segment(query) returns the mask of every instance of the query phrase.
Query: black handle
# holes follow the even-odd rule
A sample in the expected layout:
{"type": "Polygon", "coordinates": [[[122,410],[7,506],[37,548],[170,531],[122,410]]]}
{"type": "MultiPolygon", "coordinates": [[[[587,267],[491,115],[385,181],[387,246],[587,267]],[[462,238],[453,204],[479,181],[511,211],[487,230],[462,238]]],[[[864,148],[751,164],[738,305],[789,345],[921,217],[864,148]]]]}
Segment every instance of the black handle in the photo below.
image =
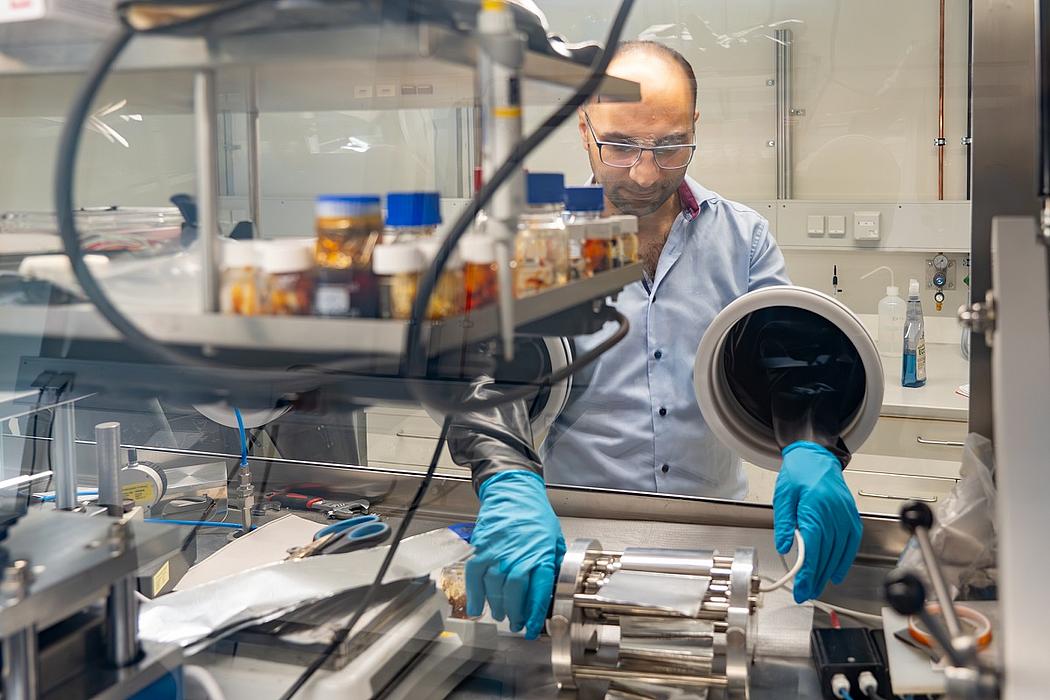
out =
{"type": "Polygon", "coordinates": [[[900,569],[896,569],[887,576],[884,586],[886,600],[897,613],[906,616],[919,614],[924,610],[926,599],[925,587],[921,580],[913,573],[900,569]]]}
{"type": "Polygon", "coordinates": [[[918,528],[929,530],[933,525],[934,519],[932,511],[927,504],[919,501],[913,501],[902,508],[900,515],[900,520],[904,528],[914,535],[918,528]]]}

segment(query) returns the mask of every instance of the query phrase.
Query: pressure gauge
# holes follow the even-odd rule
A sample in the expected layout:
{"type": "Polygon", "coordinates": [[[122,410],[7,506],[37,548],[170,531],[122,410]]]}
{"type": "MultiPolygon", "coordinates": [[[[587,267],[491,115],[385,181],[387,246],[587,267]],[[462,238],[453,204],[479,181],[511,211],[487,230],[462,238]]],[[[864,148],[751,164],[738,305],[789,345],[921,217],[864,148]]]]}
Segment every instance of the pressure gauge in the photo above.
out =
{"type": "Polygon", "coordinates": [[[943,271],[947,269],[949,265],[949,261],[947,257],[943,254],[939,254],[933,258],[933,265],[936,270],[943,271]]]}

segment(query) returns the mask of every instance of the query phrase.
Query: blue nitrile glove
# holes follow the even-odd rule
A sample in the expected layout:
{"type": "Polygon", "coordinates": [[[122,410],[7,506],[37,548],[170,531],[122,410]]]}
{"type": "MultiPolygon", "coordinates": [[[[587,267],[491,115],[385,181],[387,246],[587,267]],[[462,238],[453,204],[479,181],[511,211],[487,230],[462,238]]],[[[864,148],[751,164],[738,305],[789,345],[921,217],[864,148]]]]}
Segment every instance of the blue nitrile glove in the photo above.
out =
{"type": "Polygon", "coordinates": [[[782,555],[791,550],[795,528],[801,532],[805,545],[805,561],[795,580],[793,592],[795,601],[801,603],[820,596],[829,580],[837,584],[843,581],[858,551],[862,533],[862,525],[855,501],[843,477],[840,460],[824,447],[808,441],[796,441],[783,450],[783,463],[777,479],[773,501],[775,545],[782,555]]]}
{"type": "Polygon", "coordinates": [[[555,578],[565,552],[565,545],[557,518],[550,505],[542,477],[530,471],[513,470],[500,472],[487,479],[479,489],[480,510],[471,540],[476,554],[466,563],[467,613],[473,617],[481,615],[487,599],[493,619],[500,620],[508,616],[511,630],[518,633],[524,626],[526,639],[536,639],[543,628],[552,597],[555,578]]]}

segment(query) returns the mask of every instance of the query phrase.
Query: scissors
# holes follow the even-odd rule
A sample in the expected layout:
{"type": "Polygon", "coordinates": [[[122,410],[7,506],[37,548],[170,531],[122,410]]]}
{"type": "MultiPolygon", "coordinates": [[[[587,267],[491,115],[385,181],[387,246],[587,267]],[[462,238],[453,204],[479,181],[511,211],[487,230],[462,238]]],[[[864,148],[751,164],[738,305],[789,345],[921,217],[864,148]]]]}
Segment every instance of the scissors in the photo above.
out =
{"type": "Polygon", "coordinates": [[[388,524],[380,521],[377,515],[362,515],[335,523],[319,530],[314,536],[315,544],[323,539],[327,540],[316,553],[331,554],[343,553],[371,547],[383,543],[390,535],[391,529],[388,524]]]}

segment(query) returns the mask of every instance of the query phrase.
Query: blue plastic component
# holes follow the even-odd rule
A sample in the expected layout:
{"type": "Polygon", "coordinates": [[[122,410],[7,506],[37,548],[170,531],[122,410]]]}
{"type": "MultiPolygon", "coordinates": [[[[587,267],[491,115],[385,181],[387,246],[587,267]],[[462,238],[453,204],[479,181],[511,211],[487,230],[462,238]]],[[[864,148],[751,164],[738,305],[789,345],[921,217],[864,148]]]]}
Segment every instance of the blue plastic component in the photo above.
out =
{"type": "Polygon", "coordinates": [[[528,205],[563,204],[565,199],[565,192],[564,175],[560,173],[527,173],[527,201],[528,205]]]}
{"type": "Polygon", "coordinates": [[[570,186],[565,189],[566,194],[565,198],[566,208],[569,212],[591,211],[602,211],[604,208],[604,190],[602,186],[598,185],[592,186],[570,186]]]}
{"type": "Polygon", "coordinates": [[[387,195],[387,225],[393,227],[415,227],[434,226],[441,223],[440,204],[440,197],[438,192],[394,192],[387,195]]]}
{"type": "Polygon", "coordinates": [[[448,529],[465,541],[469,543],[474,532],[475,524],[473,523],[458,523],[448,526],[448,529]]]}
{"type": "Polygon", "coordinates": [[[378,195],[319,195],[316,199],[316,203],[329,203],[355,205],[379,205],[382,198],[378,195]]]}
{"type": "Polygon", "coordinates": [[[183,679],[182,668],[178,667],[130,697],[129,700],[183,700],[183,679]]]}

